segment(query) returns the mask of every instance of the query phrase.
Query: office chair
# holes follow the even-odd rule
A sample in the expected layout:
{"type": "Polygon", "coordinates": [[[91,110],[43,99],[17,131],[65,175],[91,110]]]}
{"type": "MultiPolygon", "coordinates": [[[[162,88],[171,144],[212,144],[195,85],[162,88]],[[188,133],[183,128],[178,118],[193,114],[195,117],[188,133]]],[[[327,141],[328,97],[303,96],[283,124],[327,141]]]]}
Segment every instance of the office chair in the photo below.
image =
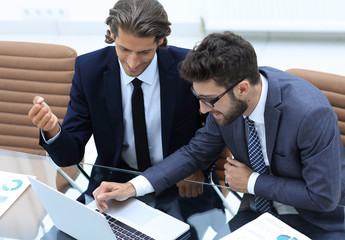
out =
{"type": "Polygon", "coordinates": [[[285,71],[294,75],[304,79],[311,83],[322,91],[329,101],[338,117],[338,124],[343,144],[345,145],[345,76],[338,75],[330,73],[316,71],[312,70],[302,69],[289,69],[285,71]]]}
{"type": "MultiPolygon", "coordinates": [[[[49,105],[58,118],[61,124],[67,109],[72,78],[74,74],[74,62],[77,55],[76,51],[69,47],[60,45],[36,43],[22,42],[0,41],[0,148],[39,155],[46,155],[45,150],[38,144],[39,134],[39,130],[32,123],[27,115],[31,107],[34,96],[38,95],[42,96],[49,105]]],[[[66,192],[71,184],[81,192],[83,191],[73,182],[77,177],[79,172],[75,166],[60,168],[51,161],[52,165],[57,169],[56,181],[57,189],[62,192],[66,192]]]]}

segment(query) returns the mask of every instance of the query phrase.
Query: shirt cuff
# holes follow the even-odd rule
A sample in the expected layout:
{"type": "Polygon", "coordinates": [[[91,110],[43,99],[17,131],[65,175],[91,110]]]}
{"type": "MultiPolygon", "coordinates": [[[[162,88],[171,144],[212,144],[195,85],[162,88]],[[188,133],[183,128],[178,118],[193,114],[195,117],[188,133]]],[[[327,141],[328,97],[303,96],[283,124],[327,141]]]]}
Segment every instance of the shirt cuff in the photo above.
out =
{"type": "Polygon", "coordinates": [[[254,189],[256,181],[260,174],[256,172],[253,172],[250,176],[248,180],[248,182],[247,189],[248,193],[253,194],[255,194],[254,189]]]}
{"type": "Polygon", "coordinates": [[[134,178],[129,181],[134,187],[136,191],[136,197],[143,196],[149,193],[154,192],[153,186],[151,184],[144,176],[140,175],[134,178]]]}
{"type": "Polygon", "coordinates": [[[40,128],[41,135],[46,144],[48,144],[48,145],[53,142],[54,142],[55,139],[58,138],[59,134],[60,136],[61,128],[59,124],[59,132],[52,138],[48,140],[46,140],[46,137],[44,131],[41,129],[40,128]]]}

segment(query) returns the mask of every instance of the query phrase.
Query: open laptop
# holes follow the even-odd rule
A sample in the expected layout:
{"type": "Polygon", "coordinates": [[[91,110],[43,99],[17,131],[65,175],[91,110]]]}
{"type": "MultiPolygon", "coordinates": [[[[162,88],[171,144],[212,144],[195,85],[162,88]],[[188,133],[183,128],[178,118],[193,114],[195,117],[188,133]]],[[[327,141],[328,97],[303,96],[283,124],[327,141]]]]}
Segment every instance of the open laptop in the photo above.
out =
{"type": "Polygon", "coordinates": [[[115,218],[115,223],[121,227],[129,226],[127,236],[132,236],[125,239],[141,239],[137,236],[146,237],[142,239],[188,239],[190,236],[189,225],[158,210],[153,208],[142,202],[134,198],[121,202],[113,200],[108,202],[108,210],[106,210],[106,216],[97,211],[95,201],[86,206],[68,197],[34,178],[28,177],[32,187],[36,193],[56,227],[74,238],[82,240],[87,239],[122,239],[123,235],[119,230],[112,230],[111,225],[107,219],[111,218],[115,218]]]}

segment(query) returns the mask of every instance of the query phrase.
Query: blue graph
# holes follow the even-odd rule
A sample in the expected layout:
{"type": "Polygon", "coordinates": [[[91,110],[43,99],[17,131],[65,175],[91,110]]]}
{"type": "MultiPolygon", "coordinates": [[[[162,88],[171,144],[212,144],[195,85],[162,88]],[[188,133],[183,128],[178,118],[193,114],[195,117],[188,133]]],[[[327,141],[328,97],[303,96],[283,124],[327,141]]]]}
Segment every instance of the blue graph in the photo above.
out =
{"type": "Polygon", "coordinates": [[[5,191],[13,191],[20,188],[22,186],[23,182],[23,181],[19,179],[15,179],[9,182],[5,182],[2,186],[2,189],[5,191]]]}
{"type": "Polygon", "coordinates": [[[292,237],[285,235],[279,235],[277,238],[277,240],[299,240],[295,237],[292,237]]]}
{"type": "Polygon", "coordinates": [[[0,203],[4,203],[8,198],[9,197],[3,196],[0,195],[0,203]]]}

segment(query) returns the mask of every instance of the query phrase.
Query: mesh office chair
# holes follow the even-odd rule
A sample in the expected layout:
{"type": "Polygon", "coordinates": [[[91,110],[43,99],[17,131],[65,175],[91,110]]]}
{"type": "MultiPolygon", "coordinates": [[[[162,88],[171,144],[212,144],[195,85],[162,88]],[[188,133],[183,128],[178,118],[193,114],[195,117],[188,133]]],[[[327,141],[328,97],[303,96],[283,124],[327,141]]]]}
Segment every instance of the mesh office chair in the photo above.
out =
{"type": "MultiPolygon", "coordinates": [[[[45,151],[38,143],[39,132],[36,126],[33,125],[27,115],[31,107],[34,96],[38,95],[42,96],[52,109],[59,119],[60,124],[65,116],[69,99],[69,93],[74,72],[74,62],[77,55],[75,50],[66,46],[50,44],[33,43],[25,42],[18,42],[0,41],[0,148],[23,152],[40,155],[46,155],[45,151]]],[[[78,176],[79,172],[75,166],[62,168],[63,171],[53,163],[53,165],[65,176],[63,177],[58,173],[56,177],[57,189],[63,193],[68,189],[70,185],[65,179],[67,178],[70,184],[74,184],[73,180],[78,176]]]]}

